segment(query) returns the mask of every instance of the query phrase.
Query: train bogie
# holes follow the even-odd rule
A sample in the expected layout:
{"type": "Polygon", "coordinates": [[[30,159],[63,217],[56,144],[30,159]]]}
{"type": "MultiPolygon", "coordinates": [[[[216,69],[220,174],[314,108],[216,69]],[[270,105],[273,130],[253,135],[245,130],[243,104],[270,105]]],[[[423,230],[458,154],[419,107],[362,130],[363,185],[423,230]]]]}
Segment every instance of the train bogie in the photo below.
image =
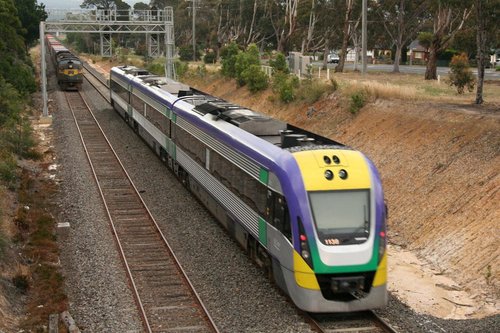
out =
{"type": "Polygon", "coordinates": [[[387,302],[386,279],[386,261],[385,208],[381,182],[375,167],[363,154],[334,141],[211,96],[169,79],[158,77],[137,68],[124,66],[112,68],[110,80],[110,96],[114,108],[153,149],[185,185],[210,211],[249,254],[288,295],[299,308],[312,312],[347,312],[383,307],[387,302]]]}

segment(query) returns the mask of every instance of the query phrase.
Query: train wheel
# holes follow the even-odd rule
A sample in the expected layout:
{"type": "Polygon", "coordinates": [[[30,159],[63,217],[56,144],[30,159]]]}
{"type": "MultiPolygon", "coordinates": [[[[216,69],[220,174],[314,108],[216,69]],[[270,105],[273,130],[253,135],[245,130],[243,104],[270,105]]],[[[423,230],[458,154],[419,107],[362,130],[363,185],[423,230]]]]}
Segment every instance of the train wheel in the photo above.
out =
{"type": "Polygon", "coordinates": [[[257,262],[257,243],[255,239],[251,236],[249,236],[247,242],[247,252],[249,256],[253,261],[257,262]]]}
{"type": "Polygon", "coordinates": [[[266,275],[269,279],[270,281],[274,281],[274,277],[272,264],[272,260],[271,258],[265,249],[260,246],[259,245],[258,254],[260,258],[263,263],[263,267],[266,275]]]}
{"type": "Polygon", "coordinates": [[[168,155],[166,151],[161,147],[160,150],[160,158],[162,162],[166,164],[168,159],[168,155]]]}

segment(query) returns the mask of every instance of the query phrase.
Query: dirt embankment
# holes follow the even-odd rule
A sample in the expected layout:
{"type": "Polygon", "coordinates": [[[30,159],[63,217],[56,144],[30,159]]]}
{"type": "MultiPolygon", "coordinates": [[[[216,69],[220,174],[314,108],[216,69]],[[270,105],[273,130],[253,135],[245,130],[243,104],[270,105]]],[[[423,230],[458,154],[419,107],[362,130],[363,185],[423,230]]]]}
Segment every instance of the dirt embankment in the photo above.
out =
{"type": "MultiPolygon", "coordinates": [[[[499,211],[500,193],[500,111],[491,106],[486,110],[468,105],[453,105],[436,102],[413,102],[393,100],[378,100],[367,105],[354,116],[340,106],[341,100],[335,93],[316,103],[312,109],[299,103],[277,106],[269,101],[269,92],[253,95],[243,88],[237,88],[234,82],[227,82],[223,79],[193,81],[189,83],[204,91],[340,141],[362,151],[372,159],[381,173],[389,209],[389,235],[391,244],[417,254],[436,274],[450,276],[459,285],[452,288],[467,291],[471,298],[497,312],[500,283],[499,211]]],[[[416,284],[413,280],[406,284],[416,284]]]]}

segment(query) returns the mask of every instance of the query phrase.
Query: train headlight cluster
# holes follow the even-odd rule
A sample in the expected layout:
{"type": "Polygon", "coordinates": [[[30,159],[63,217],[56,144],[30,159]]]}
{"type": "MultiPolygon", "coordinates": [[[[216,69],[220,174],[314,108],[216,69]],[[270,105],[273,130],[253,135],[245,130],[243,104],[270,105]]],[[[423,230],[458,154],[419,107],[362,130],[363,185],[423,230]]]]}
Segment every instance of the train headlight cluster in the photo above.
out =
{"type": "MultiPolygon", "coordinates": [[[[347,179],[348,177],[348,173],[345,169],[341,169],[338,173],[339,178],[343,180],[347,179]]],[[[326,170],[324,173],[324,177],[328,180],[330,180],[330,181],[334,179],[334,173],[330,170],[326,170]]]]}
{"type": "Polygon", "coordinates": [[[307,237],[303,234],[301,234],[299,238],[300,238],[301,252],[301,254],[304,259],[308,259],[310,258],[310,254],[308,250],[307,237]]]}
{"type": "Polygon", "coordinates": [[[340,158],[336,155],[334,155],[330,158],[329,156],[325,155],[324,154],[323,159],[325,163],[325,164],[330,165],[332,162],[336,164],[340,164],[340,158]]]}

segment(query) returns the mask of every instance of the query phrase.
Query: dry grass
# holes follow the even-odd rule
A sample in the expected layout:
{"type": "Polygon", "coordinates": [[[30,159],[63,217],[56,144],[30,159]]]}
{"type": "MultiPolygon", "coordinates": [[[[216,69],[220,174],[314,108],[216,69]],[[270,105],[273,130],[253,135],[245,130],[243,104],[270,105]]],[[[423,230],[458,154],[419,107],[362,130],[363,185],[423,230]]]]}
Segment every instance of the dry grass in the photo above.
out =
{"type": "MultiPolygon", "coordinates": [[[[451,103],[470,103],[474,101],[475,97],[475,91],[459,95],[454,87],[449,86],[446,76],[439,81],[435,80],[424,80],[423,75],[411,74],[375,73],[370,73],[364,77],[358,73],[341,73],[333,76],[339,83],[345,94],[348,95],[356,91],[365,90],[371,97],[375,99],[417,101],[427,101],[451,103]]],[[[500,97],[497,93],[500,85],[500,81],[485,81],[483,92],[484,99],[492,103],[500,104],[500,97]]]]}

